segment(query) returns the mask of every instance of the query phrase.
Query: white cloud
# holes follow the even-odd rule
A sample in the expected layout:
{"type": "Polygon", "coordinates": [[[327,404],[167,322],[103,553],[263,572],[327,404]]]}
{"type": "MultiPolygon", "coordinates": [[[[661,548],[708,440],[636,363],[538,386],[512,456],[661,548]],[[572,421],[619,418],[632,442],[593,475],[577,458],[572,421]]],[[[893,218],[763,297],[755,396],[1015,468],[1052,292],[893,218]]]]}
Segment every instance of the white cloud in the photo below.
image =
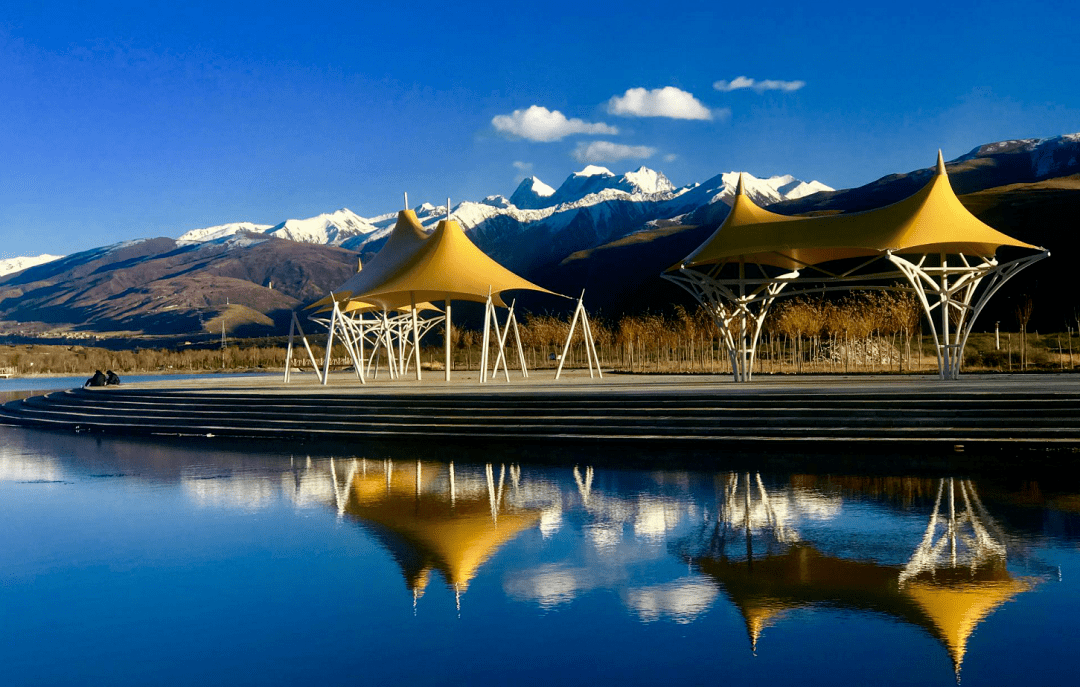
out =
{"type": "Polygon", "coordinates": [[[670,86],[649,91],[644,88],[634,88],[627,90],[623,96],[614,96],[608,101],[607,112],[612,115],[643,117],[663,117],[679,119],[704,120],[711,120],[713,116],[710,110],[688,92],[670,86]]]}
{"type": "Polygon", "coordinates": [[[625,159],[645,159],[654,155],[657,149],[647,146],[633,146],[603,141],[596,141],[588,143],[582,142],[578,144],[572,154],[577,161],[585,163],[608,162],[613,162],[625,159]]]}
{"type": "Polygon", "coordinates": [[[806,85],[806,81],[796,80],[791,81],[773,80],[757,80],[743,76],[739,76],[730,81],[721,80],[714,82],[713,86],[717,91],[728,92],[748,88],[760,93],[770,90],[777,90],[785,92],[797,91],[806,85]]]}
{"type": "Polygon", "coordinates": [[[618,128],[602,123],[591,123],[575,118],[569,119],[557,110],[553,111],[541,106],[534,105],[525,110],[515,110],[512,114],[495,116],[492,120],[493,127],[502,133],[534,141],[547,142],[556,141],[573,134],[596,134],[613,135],[618,134],[618,128]]]}
{"type": "Polygon", "coordinates": [[[673,162],[677,160],[678,159],[678,155],[673,153],[672,153],[665,155],[664,158],[663,158],[665,162],[673,162]]]}

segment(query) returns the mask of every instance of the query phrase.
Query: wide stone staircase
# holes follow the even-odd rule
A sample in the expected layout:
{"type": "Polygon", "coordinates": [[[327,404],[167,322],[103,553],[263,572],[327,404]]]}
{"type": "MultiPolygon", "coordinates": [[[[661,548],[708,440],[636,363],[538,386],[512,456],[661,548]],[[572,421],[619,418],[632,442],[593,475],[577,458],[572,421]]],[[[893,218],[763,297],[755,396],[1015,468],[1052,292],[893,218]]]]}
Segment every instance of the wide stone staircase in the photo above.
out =
{"type": "Polygon", "coordinates": [[[66,430],[124,434],[323,439],[362,438],[532,442],[547,441],[704,443],[798,445],[858,443],[860,451],[875,443],[956,449],[961,445],[1004,446],[1019,444],[1065,449],[1080,448],[1080,393],[994,392],[949,390],[935,391],[828,393],[773,389],[748,393],[733,384],[691,393],[652,393],[643,389],[612,394],[602,389],[529,391],[496,394],[439,392],[413,394],[371,389],[360,393],[272,393],[121,388],[75,389],[9,402],[0,409],[0,422],[66,430]]]}

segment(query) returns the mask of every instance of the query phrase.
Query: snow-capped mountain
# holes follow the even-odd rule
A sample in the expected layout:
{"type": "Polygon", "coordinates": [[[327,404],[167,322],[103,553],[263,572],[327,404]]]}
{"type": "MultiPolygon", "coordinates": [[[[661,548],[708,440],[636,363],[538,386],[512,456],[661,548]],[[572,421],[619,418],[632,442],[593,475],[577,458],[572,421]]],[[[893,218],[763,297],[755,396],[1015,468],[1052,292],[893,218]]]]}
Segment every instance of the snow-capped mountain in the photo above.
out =
{"type": "MultiPolygon", "coordinates": [[[[803,182],[788,174],[765,178],[731,172],[676,189],[661,173],[645,168],[621,175],[592,165],[570,176],[556,190],[534,177],[522,183],[509,199],[498,194],[450,207],[425,203],[414,208],[420,223],[430,229],[449,214],[463,225],[479,248],[517,273],[559,293],[573,294],[588,289],[590,305],[615,313],[624,308],[661,308],[679,297],[658,275],[705,240],[727,215],[741,175],[745,191],[754,202],[786,215],[817,211],[850,212],[886,205],[916,192],[934,170],[930,167],[890,175],[856,188],[834,191],[817,181],[803,182]]],[[[365,219],[347,210],[274,224],[236,223],[188,231],[178,240],[166,238],[138,239],[88,250],[31,266],[26,258],[0,262],[0,322],[38,322],[43,329],[59,325],[98,331],[198,332],[207,316],[238,304],[285,327],[289,313],[336,287],[356,270],[357,251],[363,261],[380,248],[396,222],[397,208],[365,219]]],[[[947,164],[951,184],[959,195],[974,194],[993,226],[1024,241],[1053,248],[1059,256],[1073,253],[1073,232],[1065,231],[1075,213],[1075,174],[1080,173],[1080,133],[1048,139],[1026,139],[987,144],[947,164]],[[1038,190],[1028,195],[1015,189],[1027,183],[1038,190]]],[[[1065,272],[1046,275],[1044,298],[1070,293],[1065,272]]],[[[1065,303],[1047,312],[1069,311],[1065,303]]]]}
{"type": "Polygon", "coordinates": [[[38,265],[53,261],[64,256],[60,256],[47,254],[43,254],[36,256],[24,256],[0,260],[0,276],[16,272],[38,265]]]}
{"type": "Polygon", "coordinates": [[[674,191],[675,187],[662,173],[642,166],[634,172],[628,172],[621,177],[618,187],[631,193],[652,194],[674,191]]]}
{"type": "Polygon", "coordinates": [[[192,230],[185,233],[176,240],[179,245],[213,242],[239,233],[262,234],[302,243],[313,243],[331,245],[341,245],[355,237],[359,237],[361,245],[371,239],[376,239],[387,235],[396,217],[396,212],[369,218],[361,218],[346,207],[332,213],[326,213],[307,219],[290,219],[275,225],[258,224],[249,222],[239,222],[192,230]]]}
{"type": "Polygon", "coordinates": [[[191,243],[198,243],[216,240],[242,232],[251,233],[262,233],[271,228],[273,225],[265,225],[248,222],[237,222],[188,231],[177,239],[178,244],[183,245],[191,243]]]}
{"type": "MultiPolygon", "coordinates": [[[[590,165],[571,175],[555,190],[534,176],[522,181],[509,199],[500,195],[489,196],[480,201],[464,201],[450,209],[450,214],[472,237],[479,247],[514,270],[527,270],[558,259],[572,251],[588,248],[696,211],[694,219],[702,222],[724,217],[738,180],[738,172],[725,173],[700,184],[677,188],[662,173],[645,167],[618,176],[604,167],[590,165]]],[[[366,219],[346,209],[308,219],[292,219],[272,227],[241,223],[190,231],[181,237],[181,242],[216,240],[238,232],[259,233],[299,242],[333,245],[360,252],[376,252],[388,236],[396,220],[396,211],[366,219]]],[[[753,200],[763,206],[830,188],[818,182],[803,182],[788,174],[761,180],[746,173],[743,185],[753,200]]],[[[448,214],[445,206],[426,203],[413,208],[422,226],[431,229],[448,214]]]]}
{"type": "Polygon", "coordinates": [[[732,171],[718,175],[699,184],[686,188],[666,203],[673,211],[667,216],[672,217],[685,214],[685,224],[718,224],[725,217],[732,202],[741,176],[745,194],[756,204],[763,207],[787,200],[804,197],[819,191],[829,191],[834,190],[818,181],[803,182],[789,175],[783,175],[760,179],[751,174],[732,171]]]}
{"type": "Polygon", "coordinates": [[[555,189],[547,185],[536,177],[532,176],[523,180],[511,196],[509,202],[520,209],[536,209],[548,206],[550,197],[555,194],[555,189]]]}
{"type": "Polygon", "coordinates": [[[1008,153],[1017,154],[1025,153],[1030,157],[1031,171],[1036,177],[1059,176],[1080,172],[1080,156],[1077,151],[1080,141],[1080,132],[1044,139],[1022,139],[1003,141],[979,146],[954,162],[961,162],[977,158],[1008,153]]]}
{"type": "Polygon", "coordinates": [[[674,192],[675,188],[663,174],[643,166],[636,171],[617,176],[604,167],[589,165],[583,169],[569,176],[557,190],[547,198],[547,207],[574,202],[592,194],[597,194],[609,189],[624,192],[631,195],[651,195],[674,192]]]}
{"type": "Polygon", "coordinates": [[[606,168],[594,165],[588,165],[580,171],[569,176],[547,200],[549,207],[575,201],[607,189],[614,188],[616,184],[616,176],[606,168]]]}
{"type": "Polygon", "coordinates": [[[335,212],[322,214],[308,219],[290,219],[266,230],[265,233],[281,238],[303,243],[313,243],[339,245],[350,237],[371,234],[379,228],[370,221],[360,217],[345,207],[335,212]]]}

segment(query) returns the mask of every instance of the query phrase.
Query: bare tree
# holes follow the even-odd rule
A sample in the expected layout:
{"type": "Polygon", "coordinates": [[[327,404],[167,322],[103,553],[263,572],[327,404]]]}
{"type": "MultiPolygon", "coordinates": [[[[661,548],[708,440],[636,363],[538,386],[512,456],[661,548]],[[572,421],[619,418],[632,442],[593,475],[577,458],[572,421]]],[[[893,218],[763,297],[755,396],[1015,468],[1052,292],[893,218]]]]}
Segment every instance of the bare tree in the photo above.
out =
{"type": "Polygon", "coordinates": [[[1020,362],[1021,370],[1026,370],[1028,360],[1027,355],[1027,327],[1032,315],[1033,307],[1033,301],[1030,296],[1024,295],[1015,309],[1015,315],[1020,327],[1020,362]]]}

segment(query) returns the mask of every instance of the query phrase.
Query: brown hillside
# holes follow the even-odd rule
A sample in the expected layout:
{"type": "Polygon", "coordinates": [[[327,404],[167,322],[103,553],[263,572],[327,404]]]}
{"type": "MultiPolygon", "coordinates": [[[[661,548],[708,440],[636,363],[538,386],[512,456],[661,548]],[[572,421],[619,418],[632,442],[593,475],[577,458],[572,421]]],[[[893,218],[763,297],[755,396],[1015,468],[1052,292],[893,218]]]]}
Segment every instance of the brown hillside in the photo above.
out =
{"type": "Polygon", "coordinates": [[[41,322],[53,328],[95,332],[130,331],[151,334],[199,334],[230,305],[246,309],[226,329],[243,327],[247,336],[275,333],[287,325],[288,313],[346,280],[355,271],[356,253],[335,247],[260,237],[261,242],[243,246],[243,240],[181,247],[170,239],[156,239],[114,249],[96,249],[0,278],[0,320],[11,322],[41,322]]]}

